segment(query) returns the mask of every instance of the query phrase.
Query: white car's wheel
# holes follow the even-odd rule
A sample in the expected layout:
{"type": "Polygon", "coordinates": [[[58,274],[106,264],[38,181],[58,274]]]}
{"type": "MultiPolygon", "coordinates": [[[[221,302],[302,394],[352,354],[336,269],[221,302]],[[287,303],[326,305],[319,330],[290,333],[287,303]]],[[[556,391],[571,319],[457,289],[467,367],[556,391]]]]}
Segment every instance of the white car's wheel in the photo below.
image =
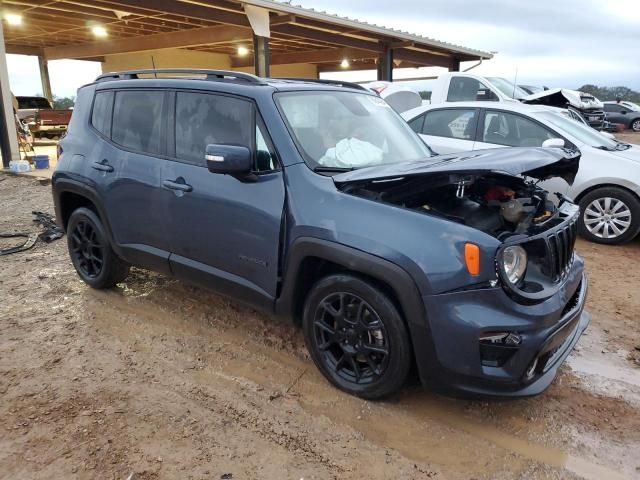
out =
{"type": "Polygon", "coordinates": [[[593,242],[608,244],[618,244],[630,241],[637,235],[640,229],[640,201],[631,193],[618,187],[603,187],[590,192],[581,199],[580,204],[581,213],[579,224],[580,235],[593,242]]]}

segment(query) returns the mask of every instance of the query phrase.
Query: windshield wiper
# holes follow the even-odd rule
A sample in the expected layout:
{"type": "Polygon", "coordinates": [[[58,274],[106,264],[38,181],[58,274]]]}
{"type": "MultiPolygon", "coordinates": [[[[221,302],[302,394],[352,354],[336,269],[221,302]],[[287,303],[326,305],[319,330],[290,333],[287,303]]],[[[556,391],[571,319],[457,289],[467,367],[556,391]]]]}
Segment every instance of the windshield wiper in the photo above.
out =
{"type": "Polygon", "coordinates": [[[355,169],[352,167],[347,167],[327,166],[317,166],[313,168],[313,171],[317,173],[338,173],[343,172],[352,171],[355,169]]]}

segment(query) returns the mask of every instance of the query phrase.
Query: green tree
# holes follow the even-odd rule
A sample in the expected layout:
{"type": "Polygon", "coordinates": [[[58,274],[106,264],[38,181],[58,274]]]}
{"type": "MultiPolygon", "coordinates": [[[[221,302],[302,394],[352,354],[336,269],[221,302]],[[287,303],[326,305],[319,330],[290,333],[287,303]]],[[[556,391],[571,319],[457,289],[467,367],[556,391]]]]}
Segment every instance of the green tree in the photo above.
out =
{"type": "Polygon", "coordinates": [[[75,101],[75,97],[58,97],[54,95],[53,98],[53,108],[56,109],[68,109],[73,108],[75,101]]]}

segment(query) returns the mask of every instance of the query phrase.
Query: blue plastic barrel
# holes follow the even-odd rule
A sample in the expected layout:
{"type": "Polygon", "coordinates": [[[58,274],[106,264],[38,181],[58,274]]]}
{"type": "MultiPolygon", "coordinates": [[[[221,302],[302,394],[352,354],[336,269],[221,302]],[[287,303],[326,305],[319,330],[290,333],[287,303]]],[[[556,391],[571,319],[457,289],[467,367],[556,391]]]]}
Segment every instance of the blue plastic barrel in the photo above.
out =
{"type": "Polygon", "coordinates": [[[48,169],[49,167],[49,156],[47,155],[36,155],[32,157],[34,162],[36,170],[37,169],[48,169]]]}

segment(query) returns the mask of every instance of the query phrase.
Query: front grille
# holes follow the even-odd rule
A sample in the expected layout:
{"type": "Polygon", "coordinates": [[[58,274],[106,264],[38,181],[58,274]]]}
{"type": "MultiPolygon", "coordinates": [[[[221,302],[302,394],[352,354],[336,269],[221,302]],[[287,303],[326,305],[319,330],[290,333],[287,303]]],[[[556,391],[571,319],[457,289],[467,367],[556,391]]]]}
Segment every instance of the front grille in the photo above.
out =
{"type": "Polygon", "coordinates": [[[577,222],[577,217],[572,222],[560,229],[553,232],[547,236],[547,242],[549,269],[550,276],[557,280],[561,279],[568,270],[573,261],[574,249],[578,229],[577,222]]]}

